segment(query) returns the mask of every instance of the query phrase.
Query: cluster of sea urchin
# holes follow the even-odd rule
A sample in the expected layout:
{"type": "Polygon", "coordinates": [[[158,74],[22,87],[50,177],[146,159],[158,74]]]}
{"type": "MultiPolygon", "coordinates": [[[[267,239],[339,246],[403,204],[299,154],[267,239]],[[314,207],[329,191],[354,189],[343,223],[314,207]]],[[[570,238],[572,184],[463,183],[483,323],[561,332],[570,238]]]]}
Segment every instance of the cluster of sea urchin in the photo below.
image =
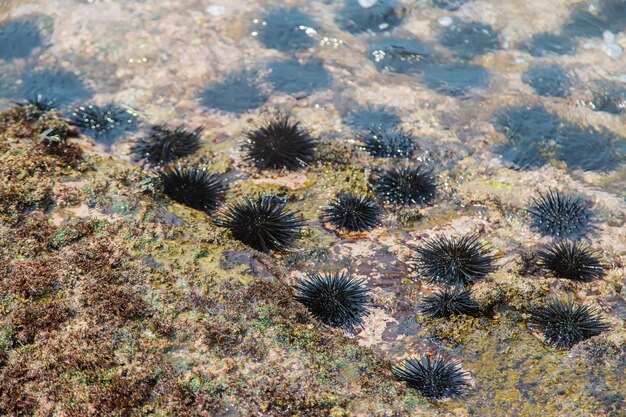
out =
{"type": "Polygon", "coordinates": [[[381,127],[370,127],[367,134],[362,137],[363,147],[369,154],[375,157],[392,157],[405,158],[411,156],[415,150],[414,137],[407,131],[398,128],[388,129],[381,127]]]}
{"type": "Polygon", "coordinates": [[[489,274],[493,269],[493,264],[495,257],[487,247],[478,241],[478,236],[467,235],[460,238],[438,236],[425,242],[420,246],[410,246],[416,252],[413,259],[423,275],[429,282],[440,283],[450,286],[463,285],[469,285],[489,274]]]}
{"type": "Polygon", "coordinates": [[[300,127],[299,122],[293,122],[287,117],[280,117],[247,133],[243,149],[246,153],[245,159],[252,162],[260,169],[273,169],[296,170],[302,168],[313,161],[317,144],[308,131],[300,127]]]}
{"type": "Polygon", "coordinates": [[[426,354],[420,357],[411,357],[406,359],[393,367],[393,372],[396,379],[404,382],[410,387],[420,391],[425,397],[436,399],[458,395],[464,392],[468,385],[468,376],[467,372],[463,371],[459,362],[450,360],[443,356],[436,356],[432,358],[426,354]]]}
{"type": "Polygon", "coordinates": [[[319,273],[310,275],[305,279],[299,279],[294,287],[297,291],[295,298],[307,308],[313,316],[329,326],[342,328],[351,332],[355,327],[363,325],[363,317],[369,314],[368,308],[370,304],[369,290],[364,286],[362,281],[356,279],[343,272],[341,273],[319,273]]]}
{"type": "Polygon", "coordinates": [[[350,193],[340,193],[337,198],[331,201],[328,206],[323,208],[323,212],[322,221],[329,222],[334,226],[338,228],[356,232],[368,231],[375,227],[380,221],[382,210],[374,200],[368,196],[360,196],[350,193]]]}
{"type": "Polygon", "coordinates": [[[286,209],[284,200],[274,195],[263,195],[256,198],[248,197],[227,207],[222,217],[215,221],[217,225],[228,228],[231,232],[234,238],[255,249],[264,252],[268,252],[272,250],[281,251],[287,250],[300,235],[300,231],[303,226],[303,222],[296,218],[296,213],[286,209]]]}
{"type": "Polygon", "coordinates": [[[589,306],[584,304],[575,305],[571,298],[566,302],[557,299],[553,300],[543,307],[535,309],[530,312],[531,316],[529,321],[531,326],[536,328],[542,332],[545,339],[559,349],[569,349],[580,342],[608,330],[609,326],[603,321],[600,315],[589,306]]]}
{"type": "Polygon", "coordinates": [[[527,210],[530,215],[533,227],[541,232],[542,234],[560,237],[575,237],[585,233],[588,226],[590,215],[586,202],[581,198],[568,195],[562,193],[557,190],[550,189],[547,193],[541,195],[537,198],[533,199],[532,204],[527,210]]]}
{"type": "Polygon", "coordinates": [[[477,303],[471,299],[470,290],[462,287],[454,286],[456,287],[447,287],[437,292],[423,298],[418,310],[427,317],[438,318],[449,317],[453,315],[476,315],[479,311],[479,307],[477,303]]]}
{"type": "Polygon", "coordinates": [[[157,125],[152,127],[148,136],[140,139],[132,145],[130,150],[135,161],[147,166],[156,167],[166,165],[176,160],[190,155],[197,151],[200,147],[200,140],[203,130],[202,128],[197,128],[193,130],[188,130],[183,126],[179,126],[173,129],[164,125],[157,125]]]}
{"type": "Polygon", "coordinates": [[[218,175],[197,167],[185,167],[177,166],[173,168],[168,166],[159,170],[159,175],[164,193],[174,200],[195,209],[210,213],[216,209],[224,198],[227,188],[222,177],[218,175]]]}
{"type": "Polygon", "coordinates": [[[575,281],[590,281],[601,277],[604,273],[604,267],[594,252],[590,247],[578,242],[573,243],[569,241],[559,241],[551,246],[544,247],[539,253],[540,264],[542,268],[546,269],[552,273],[555,277],[566,278],[575,281]]]}
{"type": "Polygon", "coordinates": [[[421,205],[425,205],[431,202],[434,198],[437,187],[437,183],[433,173],[428,169],[422,166],[418,166],[413,168],[403,167],[392,168],[382,172],[376,177],[373,183],[374,191],[387,203],[400,206],[417,204],[421,205]]]}

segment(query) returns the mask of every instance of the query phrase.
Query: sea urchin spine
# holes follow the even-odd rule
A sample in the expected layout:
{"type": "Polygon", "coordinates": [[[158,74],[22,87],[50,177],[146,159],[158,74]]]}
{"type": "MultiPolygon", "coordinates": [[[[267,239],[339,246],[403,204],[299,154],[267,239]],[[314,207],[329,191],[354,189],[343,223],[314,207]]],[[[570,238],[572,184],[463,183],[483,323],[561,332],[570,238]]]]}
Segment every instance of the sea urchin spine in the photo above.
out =
{"type": "Polygon", "coordinates": [[[414,168],[399,167],[384,171],[378,175],[373,184],[374,190],[382,199],[388,203],[396,205],[409,205],[416,204],[423,205],[427,204],[433,200],[437,188],[437,184],[434,176],[431,171],[424,167],[419,166],[414,168]]]}
{"type": "Polygon", "coordinates": [[[451,286],[462,285],[468,285],[485,276],[493,270],[493,263],[495,256],[488,250],[486,246],[478,241],[478,236],[469,235],[459,238],[449,238],[445,236],[439,236],[429,240],[419,247],[411,246],[417,252],[414,260],[421,272],[430,282],[443,284],[451,286]]]}
{"type": "Polygon", "coordinates": [[[274,195],[263,195],[257,198],[246,198],[228,207],[221,218],[216,221],[217,225],[230,229],[234,238],[255,249],[264,252],[268,252],[272,250],[281,251],[286,251],[300,235],[303,222],[295,217],[295,212],[286,210],[284,200],[274,195]]]}
{"type": "Polygon", "coordinates": [[[559,349],[570,349],[576,344],[591,337],[598,335],[603,332],[609,330],[609,326],[603,321],[600,315],[589,306],[584,304],[574,305],[571,298],[566,302],[556,299],[551,301],[545,306],[531,311],[530,325],[540,330],[543,334],[545,340],[552,344],[559,349]]]}
{"type": "Polygon", "coordinates": [[[323,208],[323,212],[322,221],[329,222],[334,226],[341,229],[344,228],[350,231],[359,232],[370,230],[379,224],[382,211],[376,202],[371,198],[367,196],[360,196],[350,193],[340,193],[329,205],[323,208]]]}
{"type": "Polygon", "coordinates": [[[175,168],[165,167],[159,171],[159,175],[164,193],[174,200],[195,209],[210,213],[216,209],[223,199],[227,189],[221,176],[196,167],[186,167],[176,166],[175,168]]]}
{"type": "Polygon", "coordinates": [[[590,214],[585,201],[580,198],[560,193],[558,190],[550,190],[545,194],[533,199],[532,205],[526,210],[530,215],[533,227],[541,232],[542,234],[560,237],[577,236],[585,233],[589,220],[590,214]]]}
{"type": "Polygon", "coordinates": [[[247,133],[243,149],[246,154],[245,159],[252,162],[260,169],[274,169],[297,170],[307,165],[313,161],[317,144],[307,131],[301,128],[298,122],[292,123],[288,117],[281,117],[247,133]]]}
{"type": "Polygon", "coordinates": [[[408,386],[419,391],[425,396],[429,398],[436,399],[462,394],[468,386],[468,373],[462,370],[459,362],[455,361],[451,361],[442,356],[436,356],[432,359],[427,354],[420,357],[411,357],[406,359],[399,364],[393,367],[393,372],[396,379],[400,381],[406,382],[408,386]]]}
{"type": "Polygon", "coordinates": [[[362,281],[354,278],[345,273],[318,273],[309,275],[306,279],[299,279],[294,287],[297,291],[295,299],[304,305],[311,313],[315,317],[324,323],[333,327],[339,327],[351,332],[355,327],[363,325],[363,317],[369,314],[368,308],[370,301],[369,290],[364,286],[362,281]]]}
{"type": "Polygon", "coordinates": [[[193,130],[188,130],[183,126],[179,126],[173,129],[164,125],[156,125],[151,128],[150,134],[146,137],[139,140],[131,146],[131,152],[135,161],[145,165],[155,167],[165,165],[177,159],[191,155],[200,148],[200,140],[203,130],[202,128],[197,128],[193,130]]]}
{"type": "Polygon", "coordinates": [[[432,318],[436,318],[449,317],[453,315],[476,315],[479,311],[479,307],[477,303],[471,299],[469,290],[461,287],[447,287],[442,290],[433,294],[424,297],[419,307],[419,311],[426,316],[432,318]]]}
{"type": "Polygon", "coordinates": [[[552,246],[543,248],[538,254],[541,266],[545,269],[549,270],[554,276],[569,279],[575,281],[591,281],[601,277],[604,273],[604,267],[593,251],[590,247],[579,242],[573,243],[569,241],[558,241],[552,246]]]}

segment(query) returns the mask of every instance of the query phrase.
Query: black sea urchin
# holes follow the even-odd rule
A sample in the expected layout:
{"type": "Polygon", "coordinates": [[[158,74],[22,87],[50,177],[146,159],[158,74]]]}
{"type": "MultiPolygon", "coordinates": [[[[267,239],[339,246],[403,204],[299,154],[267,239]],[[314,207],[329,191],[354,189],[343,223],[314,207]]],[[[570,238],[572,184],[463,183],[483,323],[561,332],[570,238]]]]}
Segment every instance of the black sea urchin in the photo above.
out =
{"type": "Polygon", "coordinates": [[[545,306],[531,311],[531,315],[529,323],[541,331],[545,339],[559,349],[569,349],[579,342],[600,334],[605,331],[609,330],[609,326],[603,321],[601,316],[589,306],[584,304],[575,305],[571,299],[566,302],[556,299],[550,302],[545,306]]]}
{"type": "Polygon", "coordinates": [[[415,149],[414,137],[408,132],[402,129],[387,129],[375,127],[370,127],[367,134],[362,136],[363,147],[369,154],[375,157],[396,157],[405,158],[411,156],[415,149]]]}
{"type": "Polygon", "coordinates": [[[380,0],[372,2],[366,7],[363,6],[362,1],[354,0],[347,0],[343,9],[338,12],[335,19],[336,22],[341,29],[349,32],[355,34],[361,33],[366,31],[379,32],[389,31],[401,24],[405,13],[405,8],[395,0],[380,0]]]}
{"type": "Polygon", "coordinates": [[[41,94],[34,94],[23,101],[19,106],[34,106],[37,110],[42,111],[48,111],[52,110],[56,108],[56,99],[48,97],[41,94]]]}
{"type": "Polygon", "coordinates": [[[281,117],[247,133],[243,149],[246,153],[245,159],[252,161],[259,169],[277,169],[296,170],[309,164],[314,158],[316,146],[316,141],[310,136],[308,132],[300,127],[298,122],[292,123],[288,117],[281,117]]]}
{"type": "Polygon", "coordinates": [[[531,217],[533,227],[540,231],[542,234],[561,237],[567,237],[578,236],[586,231],[588,224],[590,215],[587,205],[583,199],[568,195],[563,194],[556,190],[551,189],[545,194],[541,195],[533,200],[532,204],[527,210],[531,217]]]}
{"type": "Polygon", "coordinates": [[[198,127],[192,131],[188,130],[182,125],[173,129],[164,125],[152,126],[150,133],[147,137],[141,139],[132,145],[131,150],[134,160],[148,166],[160,166],[165,165],[179,158],[185,157],[194,153],[200,148],[200,139],[203,129],[198,127]]]}
{"type": "Polygon", "coordinates": [[[468,386],[467,377],[467,372],[463,371],[458,361],[451,361],[446,358],[441,356],[437,356],[432,359],[427,355],[419,357],[411,357],[406,359],[397,365],[393,366],[393,371],[394,375],[397,380],[406,382],[408,386],[419,391],[425,396],[429,398],[436,399],[462,394],[468,386]]]}
{"type": "Polygon", "coordinates": [[[412,168],[401,167],[390,169],[379,174],[373,183],[373,187],[375,191],[382,199],[388,203],[396,205],[409,205],[414,204],[425,205],[434,199],[437,186],[436,180],[432,172],[428,169],[422,166],[412,168]]]}
{"type": "Polygon", "coordinates": [[[369,290],[364,286],[362,281],[356,279],[345,273],[318,273],[309,275],[306,279],[299,279],[294,287],[297,291],[295,298],[309,310],[312,315],[324,323],[333,327],[338,327],[351,331],[357,326],[363,326],[363,317],[369,314],[368,307],[370,303],[369,290]]]}
{"type": "Polygon", "coordinates": [[[100,141],[106,145],[110,145],[121,135],[126,131],[135,130],[138,114],[128,108],[124,108],[112,103],[109,103],[102,106],[96,105],[92,105],[80,106],[73,110],[69,118],[69,123],[85,131],[93,136],[95,140],[100,141]]]}
{"type": "Polygon", "coordinates": [[[431,282],[441,283],[452,286],[461,285],[468,285],[485,276],[493,270],[494,255],[482,244],[478,240],[478,236],[468,236],[458,238],[449,238],[445,236],[439,236],[429,240],[419,247],[411,247],[417,252],[414,260],[420,269],[421,273],[431,282]]]}
{"type": "Polygon", "coordinates": [[[599,278],[604,274],[604,269],[602,264],[596,256],[595,252],[590,247],[579,242],[559,241],[552,246],[544,247],[539,253],[540,265],[545,269],[549,270],[554,276],[568,279],[576,281],[590,281],[594,279],[599,278]]]}
{"type": "Polygon", "coordinates": [[[184,204],[195,209],[210,213],[218,207],[224,196],[227,188],[221,176],[197,167],[186,167],[176,166],[175,168],[165,167],[159,171],[159,175],[164,193],[177,202],[184,204]]]}
{"type": "Polygon", "coordinates": [[[475,315],[479,312],[479,307],[477,303],[471,299],[469,290],[458,287],[450,288],[448,287],[440,291],[432,294],[423,298],[422,302],[419,307],[419,311],[426,316],[433,318],[448,317],[454,315],[475,315]]]}
{"type": "Polygon", "coordinates": [[[228,207],[222,218],[215,221],[218,225],[230,229],[234,238],[259,251],[268,252],[272,250],[286,251],[299,236],[303,223],[295,217],[295,212],[286,210],[284,200],[274,195],[263,195],[255,199],[247,198],[228,207]]]}
{"type": "Polygon", "coordinates": [[[344,228],[349,230],[358,232],[371,230],[379,223],[382,210],[374,200],[367,196],[360,196],[350,193],[340,193],[328,206],[324,207],[323,212],[322,221],[329,222],[338,228],[344,228]]]}

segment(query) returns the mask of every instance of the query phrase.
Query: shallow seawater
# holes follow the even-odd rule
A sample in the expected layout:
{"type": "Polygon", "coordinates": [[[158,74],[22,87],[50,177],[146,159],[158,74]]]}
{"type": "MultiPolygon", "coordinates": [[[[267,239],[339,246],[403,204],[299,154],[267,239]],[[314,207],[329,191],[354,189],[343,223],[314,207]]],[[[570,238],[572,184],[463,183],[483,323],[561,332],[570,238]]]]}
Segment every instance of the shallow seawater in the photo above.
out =
{"type": "MultiPolygon", "coordinates": [[[[102,127],[90,115],[78,131],[102,153],[130,164],[129,144],[155,124],[205,126],[203,159],[215,158],[231,180],[244,178],[245,186],[257,193],[266,187],[288,195],[288,201],[311,225],[303,251],[280,259],[281,265],[303,271],[327,268],[346,269],[365,280],[375,297],[377,313],[355,337],[390,360],[439,350],[459,359],[472,376],[472,387],[466,395],[441,404],[438,412],[477,416],[620,416],[626,408],[625,360],[607,356],[592,366],[587,344],[565,352],[548,347],[525,326],[525,305],[499,303],[505,299],[533,298],[533,302],[574,289],[576,296],[600,308],[620,338],[626,317],[624,266],[626,239],[626,0],[571,1],[517,0],[299,0],[288,1],[234,0],[137,1],[123,0],[14,0],[0,5],[0,110],[39,96],[51,100],[67,118],[89,106],[107,109],[102,127]],[[550,187],[561,187],[589,197],[600,220],[586,241],[601,253],[610,270],[603,282],[577,285],[522,272],[522,258],[547,240],[528,229],[524,211],[531,196],[550,187]],[[502,256],[488,284],[477,284],[476,293],[491,309],[481,316],[448,322],[420,318],[416,307],[421,297],[434,291],[411,266],[409,243],[439,234],[479,233],[502,256]],[[319,222],[319,208],[338,192],[349,189],[370,191],[371,171],[400,164],[432,165],[440,187],[434,203],[424,208],[388,207],[381,227],[361,236],[345,235],[319,222]],[[246,129],[276,114],[286,114],[301,122],[330,151],[324,162],[339,160],[345,170],[339,174],[314,163],[308,171],[265,179],[244,165],[238,151],[246,129]],[[364,156],[358,146],[358,135],[370,127],[404,129],[415,136],[417,149],[407,161],[364,156]]],[[[224,260],[228,265],[247,262],[251,255],[233,250],[224,260]]]]}

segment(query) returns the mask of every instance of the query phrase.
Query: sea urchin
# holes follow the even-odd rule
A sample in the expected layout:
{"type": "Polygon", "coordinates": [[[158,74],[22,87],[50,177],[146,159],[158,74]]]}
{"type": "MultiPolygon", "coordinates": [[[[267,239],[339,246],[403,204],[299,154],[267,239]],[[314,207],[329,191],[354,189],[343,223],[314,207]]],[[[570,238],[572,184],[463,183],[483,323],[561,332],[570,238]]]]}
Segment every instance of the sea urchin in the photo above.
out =
{"type": "Polygon", "coordinates": [[[419,311],[427,317],[436,318],[448,317],[454,315],[476,315],[479,310],[478,304],[470,298],[470,291],[461,287],[447,287],[440,291],[424,297],[419,307],[419,311]]]}
{"type": "Polygon", "coordinates": [[[526,210],[530,215],[533,227],[543,233],[541,234],[561,237],[576,236],[585,233],[589,220],[590,214],[585,201],[580,198],[560,193],[559,191],[550,189],[546,194],[541,195],[533,200],[532,205],[526,210]]]}
{"type": "Polygon", "coordinates": [[[388,203],[396,205],[409,205],[414,204],[425,205],[434,199],[437,186],[435,178],[432,172],[426,168],[420,166],[413,168],[400,167],[390,169],[379,174],[373,183],[373,187],[375,191],[382,199],[388,203]]]}
{"type": "Polygon", "coordinates": [[[362,281],[356,279],[343,272],[341,273],[318,273],[309,275],[306,279],[299,279],[294,287],[297,291],[295,299],[304,305],[311,313],[315,317],[324,323],[333,327],[339,327],[351,332],[355,326],[363,326],[363,317],[369,314],[368,307],[370,303],[369,290],[364,286],[362,281]]]}
{"type": "Polygon", "coordinates": [[[263,195],[257,198],[246,198],[228,207],[223,214],[222,218],[215,221],[218,225],[230,229],[234,238],[259,251],[268,252],[272,250],[283,251],[287,250],[299,236],[303,223],[295,217],[296,213],[285,209],[285,200],[273,195],[263,195]]]}
{"type": "Polygon", "coordinates": [[[408,386],[419,391],[428,398],[437,399],[461,394],[468,387],[467,372],[463,371],[458,361],[451,361],[442,356],[436,356],[432,359],[427,354],[420,357],[411,357],[406,359],[399,364],[393,367],[393,372],[396,379],[400,381],[406,382],[408,386]]]}
{"type": "Polygon", "coordinates": [[[42,112],[44,111],[48,111],[52,110],[56,108],[56,100],[53,98],[47,97],[41,94],[34,94],[24,100],[19,106],[29,106],[29,105],[34,107],[38,110],[42,112]]]}
{"type": "Polygon", "coordinates": [[[439,236],[429,240],[419,247],[411,246],[417,252],[414,260],[420,269],[422,274],[431,282],[442,283],[450,286],[470,284],[490,273],[493,269],[494,255],[482,244],[478,240],[478,236],[472,236],[468,235],[460,238],[449,238],[445,236],[439,236]]]}
{"type": "Polygon", "coordinates": [[[210,213],[216,209],[222,201],[227,189],[221,176],[197,167],[186,167],[176,166],[175,168],[165,167],[159,171],[159,175],[164,193],[174,200],[195,209],[210,213]]]}
{"type": "Polygon", "coordinates": [[[329,222],[337,228],[344,228],[350,231],[360,232],[370,230],[376,226],[380,221],[382,210],[374,200],[367,196],[360,196],[350,193],[340,193],[329,205],[323,208],[323,212],[322,221],[329,222]]]}
{"type": "Polygon", "coordinates": [[[363,135],[362,139],[363,143],[363,148],[371,155],[375,157],[394,157],[405,158],[410,156],[415,150],[415,145],[413,136],[408,132],[400,128],[389,129],[374,127],[370,127],[367,134],[363,135]]]}
{"type": "Polygon", "coordinates": [[[604,269],[602,264],[590,247],[579,242],[573,243],[569,241],[558,241],[552,246],[543,248],[538,254],[541,266],[551,272],[554,276],[568,279],[576,281],[589,281],[601,277],[604,273],[604,269]]]}
{"type": "Polygon", "coordinates": [[[165,165],[177,159],[188,156],[197,151],[200,147],[200,139],[203,129],[198,127],[192,131],[188,130],[183,126],[179,126],[173,129],[164,125],[156,125],[151,128],[150,134],[146,137],[139,140],[132,145],[131,152],[135,161],[153,167],[165,165]]]}
{"type": "Polygon", "coordinates": [[[93,135],[94,139],[102,142],[107,145],[111,145],[112,142],[125,132],[136,129],[138,114],[129,108],[121,107],[113,103],[109,103],[101,106],[92,104],[78,107],[73,110],[69,118],[69,123],[93,135]]]}
{"type": "Polygon", "coordinates": [[[288,117],[281,117],[247,133],[243,149],[246,153],[245,158],[254,163],[259,169],[275,169],[296,170],[305,166],[313,161],[317,143],[306,130],[302,129],[298,122],[292,123],[288,117]]]}
{"type": "Polygon", "coordinates": [[[549,302],[546,306],[532,310],[529,323],[541,331],[545,339],[559,349],[569,349],[579,342],[600,334],[605,331],[609,330],[609,326],[603,321],[600,315],[589,306],[584,304],[574,305],[571,298],[566,302],[556,299],[549,302]]]}

